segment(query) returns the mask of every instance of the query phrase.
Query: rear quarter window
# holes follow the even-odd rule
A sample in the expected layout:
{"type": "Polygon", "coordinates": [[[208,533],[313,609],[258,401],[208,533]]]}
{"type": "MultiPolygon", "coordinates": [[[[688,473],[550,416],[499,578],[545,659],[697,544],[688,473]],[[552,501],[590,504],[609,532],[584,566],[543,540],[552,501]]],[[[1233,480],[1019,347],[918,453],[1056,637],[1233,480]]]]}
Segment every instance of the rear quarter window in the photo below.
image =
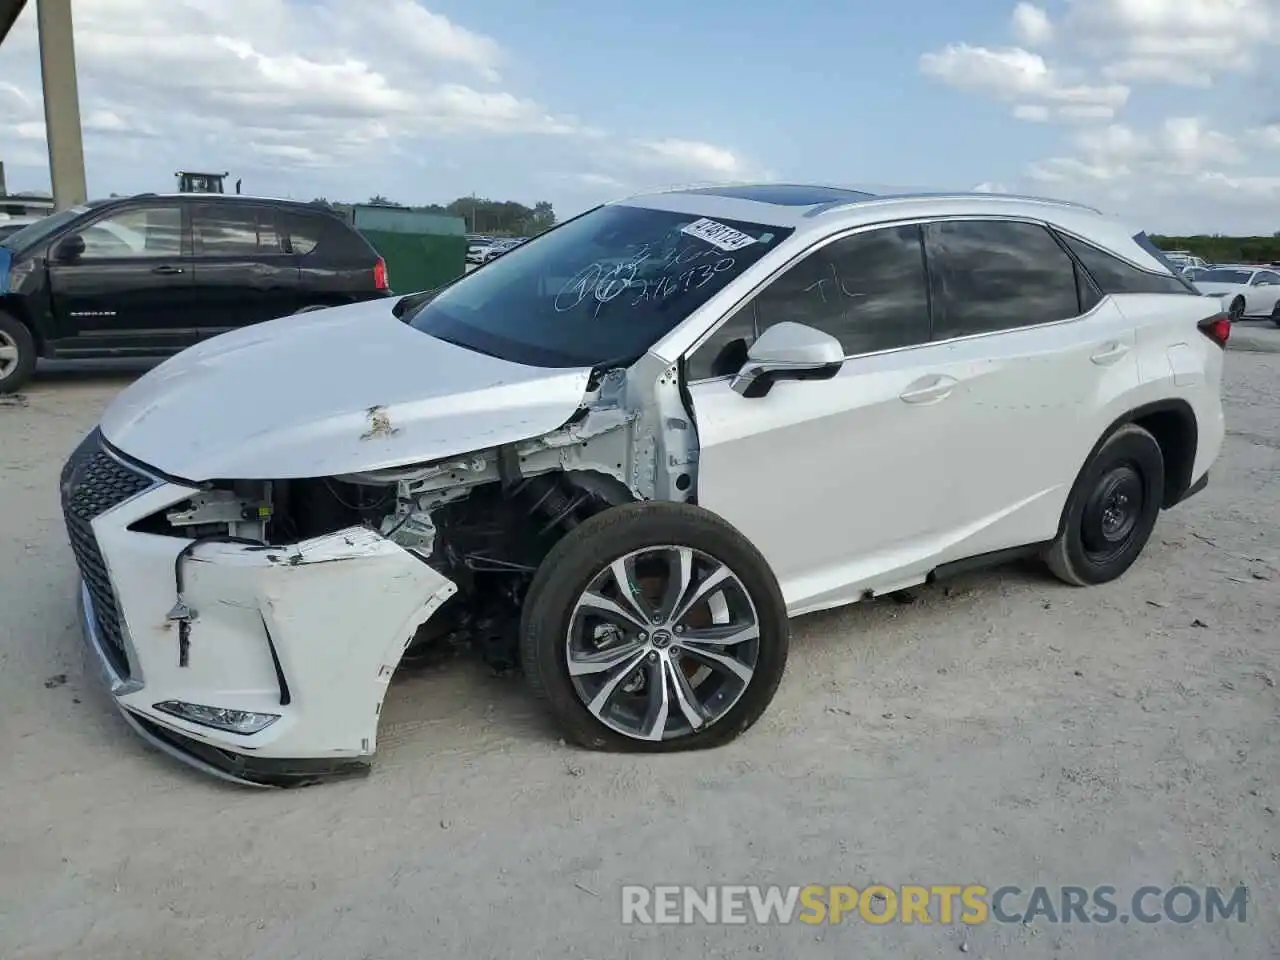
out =
{"type": "MultiPolygon", "coordinates": [[[[1143,270],[1101,249],[1074,237],[1063,235],[1064,242],[1090,275],[1103,294],[1151,293],[1186,294],[1195,295],[1196,290],[1171,267],[1169,275],[1143,270]]],[[[1158,249],[1152,247],[1155,251],[1154,256],[1163,263],[1168,263],[1158,249]]],[[[1135,238],[1140,246],[1147,247],[1135,238]]]]}
{"type": "Polygon", "coordinates": [[[360,234],[337,217],[320,214],[287,210],[280,213],[283,230],[287,233],[293,254],[300,256],[313,256],[347,261],[374,262],[376,254],[360,234]]]}

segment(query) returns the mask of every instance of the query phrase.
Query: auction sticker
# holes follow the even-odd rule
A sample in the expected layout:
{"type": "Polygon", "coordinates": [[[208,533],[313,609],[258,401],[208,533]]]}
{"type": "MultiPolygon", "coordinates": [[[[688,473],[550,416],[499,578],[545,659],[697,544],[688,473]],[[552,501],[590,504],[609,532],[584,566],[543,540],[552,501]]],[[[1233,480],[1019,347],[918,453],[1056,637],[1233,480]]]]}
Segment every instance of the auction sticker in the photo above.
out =
{"type": "Polygon", "coordinates": [[[708,218],[701,218],[681,228],[681,232],[695,237],[711,244],[721,250],[731,253],[757,242],[754,237],[708,218]]]}

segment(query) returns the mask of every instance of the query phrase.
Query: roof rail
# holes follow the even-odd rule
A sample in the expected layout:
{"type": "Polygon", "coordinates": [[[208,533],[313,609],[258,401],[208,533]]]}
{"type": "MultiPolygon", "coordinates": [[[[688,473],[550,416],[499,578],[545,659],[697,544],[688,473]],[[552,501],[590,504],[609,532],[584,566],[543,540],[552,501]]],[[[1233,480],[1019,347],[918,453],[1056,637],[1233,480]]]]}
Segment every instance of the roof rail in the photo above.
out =
{"type": "Polygon", "coordinates": [[[920,200],[960,200],[978,198],[985,200],[991,200],[1042,204],[1083,210],[1102,215],[1102,211],[1094,207],[1078,202],[1027,195],[969,191],[967,192],[929,192],[876,195],[863,200],[846,202],[840,201],[812,209],[804,216],[809,217],[818,216],[839,209],[872,205],[880,203],[920,200]]]}

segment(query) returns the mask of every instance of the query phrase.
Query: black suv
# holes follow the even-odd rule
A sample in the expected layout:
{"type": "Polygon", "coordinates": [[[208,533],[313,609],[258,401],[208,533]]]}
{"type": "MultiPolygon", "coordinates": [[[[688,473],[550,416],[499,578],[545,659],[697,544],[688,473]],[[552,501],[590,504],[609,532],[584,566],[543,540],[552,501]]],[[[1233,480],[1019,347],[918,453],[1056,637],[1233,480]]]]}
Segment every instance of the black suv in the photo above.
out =
{"type": "Polygon", "coordinates": [[[0,394],[19,389],[33,373],[37,357],[72,359],[117,357],[160,358],[228,330],[306,310],[386,296],[390,294],[386,264],[365,238],[330,208],[315,204],[228,195],[146,195],[92,202],[48,216],[0,240],[0,394]]]}

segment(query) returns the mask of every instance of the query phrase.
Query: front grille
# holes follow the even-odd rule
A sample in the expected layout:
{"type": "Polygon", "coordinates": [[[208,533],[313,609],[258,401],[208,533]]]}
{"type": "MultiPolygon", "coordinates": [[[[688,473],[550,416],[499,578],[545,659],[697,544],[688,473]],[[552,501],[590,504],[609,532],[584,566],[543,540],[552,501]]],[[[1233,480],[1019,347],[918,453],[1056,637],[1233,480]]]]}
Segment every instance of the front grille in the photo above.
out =
{"type": "Polygon", "coordinates": [[[107,568],[97,544],[91,525],[93,519],[152,486],[155,482],[151,477],[122,463],[106,451],[100,432],[95,429],[74,451],[64,467],[61,476],[61,499],[69,540],[90,597],[104,651],[118,675],[126,679],[130,674],[117,603],[107,568]]]}

